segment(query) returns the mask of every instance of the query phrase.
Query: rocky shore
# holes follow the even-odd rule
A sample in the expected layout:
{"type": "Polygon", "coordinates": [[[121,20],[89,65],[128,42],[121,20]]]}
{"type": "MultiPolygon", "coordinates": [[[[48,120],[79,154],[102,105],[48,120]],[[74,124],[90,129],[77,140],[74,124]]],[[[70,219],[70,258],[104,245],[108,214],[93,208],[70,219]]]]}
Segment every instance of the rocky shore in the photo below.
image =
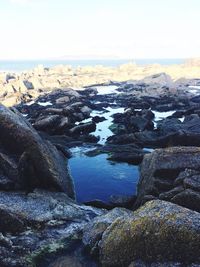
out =
{"type": "Polygon", "coordinates": [[[200,76],[199,69],[190,62],[183,66],[174,66],[165,73],[157,73],[153,67],[142,74],[142,68],[136,76],[136,66],[132,65],[114,71],[99,67],[98,76],[93,73],[98,70],[80,68],[73,72],[68,66],[50,69],[40,68],[33,72],[16,75],[7,74],[1,85],[0,129],[0,267],[39,267],[78,266],[149,267],[166,266],[195,267],[200,266],[200,106],[200,76]],[[83,154],[87,157],[94,157],[105,154],[112,164],[127,163],[139,167],[140,175],[137,187],[137,193],[130,196],[123,194],[123,187],[120,195],[112,195],[107,203],[100,199],[93,199],[86,203],[77,203],[73,178],[69,169],[69,161],[73,154],[72,150],[78,146],[85,149],[83,154]],[[166,73],[179,68],[179,76],[189,69],[193,76],[177,80],[166,73]],[[101,135],[100,123],[110,120],[108,135],[101,135]],[[78,91],[70,87],[85,87],[78,91]],[[146,72],[153,75],[144,78],[146,72]]]}
{"type": "MultiPolygon", "coordinates": [[[[0,73],[0,87],[1,85],[0,99],[1,103],[7,106],[12,106],[18,103],[34,99],[41,95],[56,89],[76,88],[80,89],[88,86],[100,84],[110,84],[111,82],[118,83],[126,82],[129,87],[133,84],[137,85],[138,91],[140,91],[141,83],[145,83],[152,87],[152,82],[154,85],[154,78],[161,86],[165,85],[173,90],[173,88],[184,87],[190,85],[198,85],[198,79],[200,76],[199,65],[200,67],[200,60],[195,60],[187,60],[184,64],[164,66],[159,64],[147,65],[137,65],[134,63],[129,63],[116,67],[97,66],[93,67],[87,66],[74,68],[71,66],[59,65],[51,68],[47,68],[41,65],[32,70],[19,73],[5,72],[0,73]],[[168,74],[167,78],[163,80],[162,76],[158,75],[159,73],[168,74]],[[141,81],[139,85],[137,81],[141,81]],[[177,82],[174,85],[173,82],[177,82]]],[[[158,93],[155,89],[155,95],[158,93]]]]}

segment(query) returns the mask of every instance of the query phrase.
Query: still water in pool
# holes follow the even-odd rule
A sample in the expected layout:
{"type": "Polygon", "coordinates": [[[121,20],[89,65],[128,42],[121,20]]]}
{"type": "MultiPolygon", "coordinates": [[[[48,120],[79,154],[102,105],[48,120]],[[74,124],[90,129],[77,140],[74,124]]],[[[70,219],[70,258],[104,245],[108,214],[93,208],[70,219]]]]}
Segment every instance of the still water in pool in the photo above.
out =
{"type": "Polygon", "coordinates": [[[137,166],[131,165],[124,163],[114,163],[107,160],[107,155],[103,154],[93,157],[87,157],[81,153],[77,153],[74,157],[69,160],[70,170],[71,168],[71,173],[74,179],[75,186],[77,197],[77,202],[83,202],[98,199],[105,201],[109,200],[110,195],[133,195],[136,191],[136,187],[139,175],[138,168],[137,166]]]}

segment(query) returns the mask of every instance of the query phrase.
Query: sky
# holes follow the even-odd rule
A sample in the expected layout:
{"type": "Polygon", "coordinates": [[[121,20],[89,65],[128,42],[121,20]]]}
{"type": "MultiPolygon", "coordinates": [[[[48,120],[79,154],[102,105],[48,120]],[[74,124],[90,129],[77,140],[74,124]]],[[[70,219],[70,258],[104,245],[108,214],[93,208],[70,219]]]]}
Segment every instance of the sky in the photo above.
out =
{"type": "Polygon", "coordinates": [[[81,58],[124,58],[128,59],[147,58],[183,58],[200,57],[200,39],[199,35],[200,23],[200,0],[0,0],[0,59],[55,59],[74,57],[81,58]]]}

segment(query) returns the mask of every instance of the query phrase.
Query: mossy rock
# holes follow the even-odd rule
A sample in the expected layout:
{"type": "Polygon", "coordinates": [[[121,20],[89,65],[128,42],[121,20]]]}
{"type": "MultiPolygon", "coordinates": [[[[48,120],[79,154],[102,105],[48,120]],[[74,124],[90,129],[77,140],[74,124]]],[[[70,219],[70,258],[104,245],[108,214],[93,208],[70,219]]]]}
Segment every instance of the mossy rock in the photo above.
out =
{"type": "Polygon", "coordinates": [[[153,262],[165,262],[170,261],[188,263],[200,263],[200,214],[198,213],[168,202],[158,200],[154,200],[147,203],[141,208],[135,212],[133,218],[125,219],[119,218],[104,232],[100,246],[100,259],[103,266],[128,266],[132,261],[139,260],[150,263],[153,262]]]}

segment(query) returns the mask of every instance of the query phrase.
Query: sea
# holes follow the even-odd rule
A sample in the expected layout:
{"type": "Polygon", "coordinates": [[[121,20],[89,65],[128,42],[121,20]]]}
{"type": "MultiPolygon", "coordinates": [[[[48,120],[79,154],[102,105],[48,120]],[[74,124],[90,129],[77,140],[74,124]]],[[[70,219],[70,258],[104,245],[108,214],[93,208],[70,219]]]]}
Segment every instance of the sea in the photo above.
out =
{"type": "Polygon", "coordinates": [[[8,71],[11,72],[20,72],[27,71],[33,69],[39,65],[42,65],[47,68],[52,67],[58,65],[69,65],[75,68],[79,66],[81,67],[86,66],[92,66],[101,65],[109,67],[115,67],[128,63],[135,63],[138,65],[145,65],[154,64],[167,65],[182,64],[187,60],[185,59],[115,59],[111,60],[105,59],[99,60],[101,59],[77,60],[79,59],[73,60],[43,60],[39,59],[41,60],[0,60],[0,72],[8,71]]]}

